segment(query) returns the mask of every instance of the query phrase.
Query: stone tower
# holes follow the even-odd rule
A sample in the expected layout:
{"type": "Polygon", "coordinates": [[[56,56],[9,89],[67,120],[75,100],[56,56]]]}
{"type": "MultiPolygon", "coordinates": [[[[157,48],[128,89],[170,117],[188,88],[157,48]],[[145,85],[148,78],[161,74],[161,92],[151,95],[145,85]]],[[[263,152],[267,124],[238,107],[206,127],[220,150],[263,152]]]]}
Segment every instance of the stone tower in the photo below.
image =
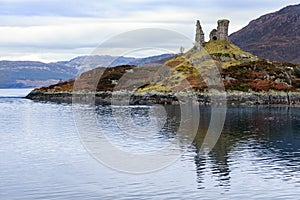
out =
{"type": "Polygon", "coordinates": [[[210,41],[221,40],[228,40],[228,31],[229,23],[230,21],[226,19],[221,19],[223,20],[218,20],[218,25],[217,29],[213,29],[210,34],[210,41]]]}
{"type": "MultiPolygon", "coordinates": [[[[210,36],[210,41],[225,40],[229,40],[228,33],[228,29],[230,21],[226,19],[220,19],[222,20],[218,20],[218,25],[217,29],[213,29],[210,33],[209,38],[210,36]]],[[[200,24],[200,22],[201,21],[197,20],[196,25],[196,30],[195,43],[194,45],[197,50],[200,50],[202,46],[203,47],[205,42],[204,33],[200,24]]]]}
{"type": "Polygon", "coordinates": [[[229,20],[225,19],[221,19],[223,20],[218,20],[218,24],[217,31],[219,36],[218,39],[221,40],[228,40],[228,34],[229,20]]]}
{"type": "Polygon", "coordinates": [[[215,29],[213,29],[210,33],[210,41],[214,41],[219,39],[218,31],[215,29]]]}
{"type": "Polygon", "coordinates": [[[202,45],[203,47],[204,41],[205,43],[204,33],[200,24],[200,22],[201,21],[197,20],[196,25],[196,32],[195,41],[195,45],[196,49],[199,49],[197,50],[201,49],[202,45]]]}

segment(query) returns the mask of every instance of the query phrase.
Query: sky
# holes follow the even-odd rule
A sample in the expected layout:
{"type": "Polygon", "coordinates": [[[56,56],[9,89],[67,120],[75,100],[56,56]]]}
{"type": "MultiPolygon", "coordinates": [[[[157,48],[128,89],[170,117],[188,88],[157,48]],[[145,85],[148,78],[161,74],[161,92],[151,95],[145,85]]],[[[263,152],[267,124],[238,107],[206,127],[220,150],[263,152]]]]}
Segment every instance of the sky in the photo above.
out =
{"type": "MultiPolygon", "coordinates": [[[[250,21],[270,12],[274,12],[288,5],[299,4],[299,0],[202,0],[88,0],[0,0],[0,60],[30,60],[48,62],[52,62],[64,60],[69,60],[77,56],[92,54],[98,46],[113,38],[116,38],[120,34],[139,29],[162,29],[175,32],[179,34],[183,35],[193,41],[195,32],[195,21],[199,19],[206,35],[207,40],[210,31],[217,26],[216,20],[225,18],[230,20],[229,34],[237,31],[247,25],[250,21]]],[[[145,39],[153,35],[141,30],[145,39]]]]}

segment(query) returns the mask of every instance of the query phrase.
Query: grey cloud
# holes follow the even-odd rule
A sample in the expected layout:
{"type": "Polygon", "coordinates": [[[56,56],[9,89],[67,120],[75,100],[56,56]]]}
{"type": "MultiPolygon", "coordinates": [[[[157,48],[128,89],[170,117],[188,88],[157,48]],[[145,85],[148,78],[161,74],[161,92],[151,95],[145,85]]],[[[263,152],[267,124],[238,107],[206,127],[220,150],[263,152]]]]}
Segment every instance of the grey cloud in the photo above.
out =
{"type": "Polygon", "coordinates": [[[138,49],[145,49],[149,48],[158,49],[163,49],[167,50],[174,51],[178,50],[180,46],[182,46],[187,49],[192,48],[192,40],[181,34],[177,32],[168,30],[148,28],[149,29],[140,29],[120,34],[108,40],[103,43],[95,50],[95,54],[115,54],[115,52],[121,49],[121,51],[130,51],[138,49]]]}
{"type": "Polygon", "coordinates": [[[0,1],[0,15],[34,16],[58,16],[81,17],[96,17],[111,18],[123,16],[124,17],[129,15],[133,12],[140,11],[147,11],[156,10],[164,8],[169,9],[187,10],[187,9],[200,12],[204,10],[226,10],[229,12],[233,12],[239,9],[248,10],[262,8],[266,7],[271,8],[281,7],[288,4],[294,4],[298,2],[295,0],[278,1],[270,0],[260,1],[262,0],[250,0],[242,1],[230,0],[226,1],[220,0],[164,0],[160,1],[156,0],[147,0],[141,1],[133,0],[111,0],[107,1],[93,0],[86,1],[82,0],[75,1],[69,0],[45,0],[41,1],[33,0],[21,0],[19,1],[0,1]]]}

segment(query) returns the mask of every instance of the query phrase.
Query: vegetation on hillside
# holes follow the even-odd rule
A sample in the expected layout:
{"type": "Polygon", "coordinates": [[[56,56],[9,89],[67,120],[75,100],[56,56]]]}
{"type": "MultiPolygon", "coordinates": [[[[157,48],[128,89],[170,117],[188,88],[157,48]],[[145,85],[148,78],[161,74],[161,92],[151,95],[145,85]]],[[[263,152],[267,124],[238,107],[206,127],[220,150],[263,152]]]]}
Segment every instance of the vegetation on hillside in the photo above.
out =
{"type": "Polygon", "coordinates": [[[300,63],[300,58],[299,54],[300,50],[300,8],[300,4],[288,6],[276,12],[273,12],[262,16],[250,22],[247,26],[236,32],[230,35],[230,40],[244,50],[253,53],[261,58],[268,59],[274,61],[285,62],[300,63]]]}
{"type": "MultiPolygon", "coordinates": [[[[158,64],[138,67],[130,65],[125,65],[109,68],[97,68],[84,73],[80,77],[76,82],[76,86],[75,90],[86,91],[99,91],[130,90],[134,90],[139,93],[152,92],[150,91],[163,92],[169,92],[194,91],[205,92],[208,88],[208,82],[217,72],[221,75],[224,86],[227,91],[254,91],[258,92],[267,91],[289,91],[296,90],[300,85],[300,66],[294,64],[288,63],[271,62],[266,60],[262,60],[251,54],[243,51],[239,48],[228,41],[212,41],[205,44],[203,49],[199,51],[192,49],[183,55],[179,55],[165,62],[163,66],[158,64]]],[[[71,92],[75,89],[73,88],[74,80],[53,85],[47,88],[40,88],[39,91],[54,92],[71,92]]],[[[214,85],[210,84],[210,88],[219,87],[223,85],[214,85]]]]}

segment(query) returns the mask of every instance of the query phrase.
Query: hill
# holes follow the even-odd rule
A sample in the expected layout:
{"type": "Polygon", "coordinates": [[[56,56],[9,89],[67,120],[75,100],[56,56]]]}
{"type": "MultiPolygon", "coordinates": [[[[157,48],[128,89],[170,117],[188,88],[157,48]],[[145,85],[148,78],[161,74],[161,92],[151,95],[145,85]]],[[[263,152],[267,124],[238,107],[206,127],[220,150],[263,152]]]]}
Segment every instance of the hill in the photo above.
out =
{"type": "Polygon", "coordinates": [[[53,84],[73,78],[80,72],[84,72],[82,70],[92,69],[98,67],[110,67],[129,64],[134,65],[139,65],[148,64],[153,62],[158,63],[162,63],[166,60],[171,58],[175,55],[171,54],[164,54],[160,55],[143,58],[136,58],[130,57],[102,55],[88,56],[83,56],[77,57],[68,61],[64,61],[49,63],[38,62],[32,61],[0,61],[0,88],[13,88],[36,87],[48,86],[53,84]]]}
{"type": "Polygon", "coordinates": [[[240,30],[230,35],[230,39],[233,43],[237,45],[242,49],[262,58],[276,61],[285,62],[300,63],[300,54],[299,56],[300,48],[300,5],[296,5],[288,6],[276,12],[264,15],[250,22],[247,26],[240,30]]]}
{"type": "MultiPolygon", "coordinates": [[[[184,55],[169,60],[164,64],[177,72],[159,82],[155,83],[155,88],[153,85],[145,86],[142,91],[146,91],[154,89],[160,91],[173,91],[177,89],[183,90],[188,87],[183,85],[186,79],[195,91],[204,92],[207,90],[207,80],[204,78],[210,76],[213,69],[212,66],[217,66],[222,77],[225,90],[230,91],[242,91],[249,92],[253,91],[257,92],[280,91],[295,91],[299,86],[300,80],[299,65],[289,63],[273,62],[260,59],[250,53],[241,50],[240,48],[228,41],[211,41],[204,44],[205,53],[192,49],[184,55]],[[207,53],[210,57],[207,60],[203,59],[200,65],[194,65],[190,62],[196,58],[207,57],[207,53]],[[176,80],[175,85],[173,80],[176,80]]],[[[218,87],[217,85],[211,87],[218,87]]]]}
{"type": "Polygon", "coordinates": [[[50,85],[58,82],[61,80],[65,80],[69,79],[75,75],[77,71],[75,68],[70,67],[57,63],[48,63],[50,64],[40,62],[28,61],[0,61],[0,88],[15,88],[32,87],[36,87],[46,85],[50,85]]]}
{"type": "MultiPolygon", "coordinates": [[[[208,53],[201,55],[202,51],[192,49],[183,55],[179,55],[174,58],[170,59],[164,63],[166,67],[162,67],[158,64],[154,65],[139,67],[129,65],[125,65],[109,68],[97,68],[86,72],[81,75],[79,79],[81,92],[87,91],[108,92],[118,89],[118,85],[122,85],[120,89],[130,89],[137,84],[136,79],[143,80],[143,85],[140,85],[136,93],[160,92],[168,94],[168,93],[189,91],[191,86],[195,92],[207,92],[207,81],[205,77],[211,76],[212,66],[216,66],[220,71],[225,88],[228,91],[264,92],[273,91],[294,91],[300,86],[300,66],[289,63],[272,62],[259,59],[251,54],[243,51],[233,44],[228,41],[212,41],[204,44],[204,48],[208,53]],[[196,58],[201,58],[202,61],[200,65],[194,66],[191,61],[196,58]],[[124,80],[119,81],[122,76],[127,76],[124,80]],[[96,87],[94,85],[94,80],[98,81],[96,87]]],[[[34,93],[72,93],[73,89],[74,80],[73,80],[38,89],[28,96],[34,99],[34,93]]],[[[216,85],[212,87],[220,87],[216,85]]]]}
{"type": "Polygon", "coordinates": [[[170,59],[175,55],[173,54],[163,54],[159,55],[141,58],[130,57],[118,56],[102,55],[80,56],[70,60],[71,61],[59,62],[59,63],[76,69],[82,72],[81,70],[85,68],[89,68],[91,69],[99,67],[112,67],[122,65],[143,65],[155,62],[156,63],[162,63],[166,60],[170,59]]]}

